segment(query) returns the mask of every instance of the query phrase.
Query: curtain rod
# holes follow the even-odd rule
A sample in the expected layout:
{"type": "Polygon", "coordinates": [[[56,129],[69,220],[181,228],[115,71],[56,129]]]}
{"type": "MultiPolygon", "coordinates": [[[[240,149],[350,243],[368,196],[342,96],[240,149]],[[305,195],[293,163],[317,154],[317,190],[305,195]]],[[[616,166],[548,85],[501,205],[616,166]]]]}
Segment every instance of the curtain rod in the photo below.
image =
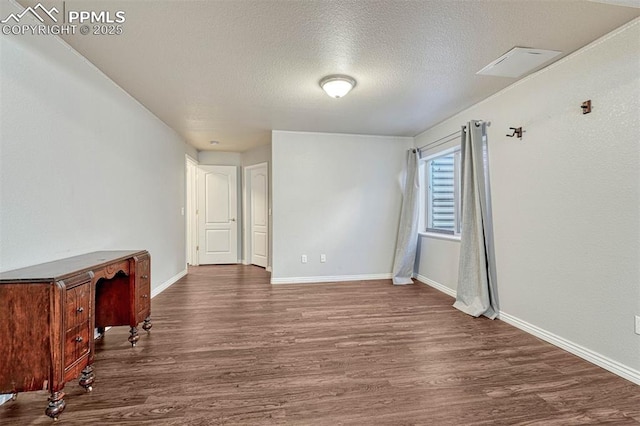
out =
{"type": "Polygon", "coordinates": [[[436,140],[424,145],[423,146],[418,148],[418,151],[422,151],[426,148],[436,147],[450,141],[455,137],[459,136],[461,132],[461,130],[452,133],[436,140]]]}
{"type": "MultiPolygon", "coordinates": [[[[456,131],[452,133],[441,138],[424,145],[416,149],[420,152],[426,148],[430,148],[439,146],[451,141],[456,137],[460,135],[462,129],[466,129],[466,125],[464,125],[461,130],[456,131]]],[[[476,122],[476,127],[479,127],[482,123],[486,123],[482,120],[476,122]]],[[[492,123],[487,122],[487,127],[492,123]]]]}

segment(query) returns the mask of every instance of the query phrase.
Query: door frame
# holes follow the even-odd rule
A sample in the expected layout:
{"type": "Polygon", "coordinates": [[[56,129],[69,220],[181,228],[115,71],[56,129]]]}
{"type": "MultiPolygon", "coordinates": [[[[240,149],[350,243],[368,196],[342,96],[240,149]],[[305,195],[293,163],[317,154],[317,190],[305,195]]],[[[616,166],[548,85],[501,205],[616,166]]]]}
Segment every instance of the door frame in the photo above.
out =
{"type": "Polygon", "coordinates": [[[185,234],[186,262],[188,265],[199,266],[198,251],[198,223],[197,212],[198,181],[197,177],[199,164],[197,160],[186,154],[185,169],[185,193],[186,197],[185,228],[185,234]],[[193,167],[194,173],[189,175],[189,167],[193,167]]]}
{"type": "Polygon", "coordinates": [[[251,186],[251,171],[255,169],[265,167],[267,174],[267,231],[267,271],[271,270],[271,221],[270,190],[269,167],[268,162],[262,162],[260,163],[243,167],[242,191],[243,219],[243,259],[242,263],[245,265],[251,265],[252,251],[252,242],[251,209],[252,209],[250,196],[251,186]]]}

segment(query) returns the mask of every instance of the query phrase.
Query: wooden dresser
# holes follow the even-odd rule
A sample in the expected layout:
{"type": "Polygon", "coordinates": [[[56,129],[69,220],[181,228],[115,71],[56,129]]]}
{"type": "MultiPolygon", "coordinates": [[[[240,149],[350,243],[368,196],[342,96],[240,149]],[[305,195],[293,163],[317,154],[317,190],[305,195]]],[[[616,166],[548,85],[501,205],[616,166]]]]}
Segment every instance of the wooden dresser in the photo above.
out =
{"type": "Polygon", "coordinates": [[[137,327],[141,321],[146,332],[150,330],[150,257],[147,251],[101,251],[6,272],[0,274],[0,393],[13,393],[40,390],[47,390],[51,392],[45,413],[56,420],[65,407],[63,388],[65,383],[80,376],[79,384],[90,392],[94,381],[93,367],[94,355],[94,328],[103,333],[108,326],[130,325],[129,341],[134,347],[139,339],[137,327]]]}

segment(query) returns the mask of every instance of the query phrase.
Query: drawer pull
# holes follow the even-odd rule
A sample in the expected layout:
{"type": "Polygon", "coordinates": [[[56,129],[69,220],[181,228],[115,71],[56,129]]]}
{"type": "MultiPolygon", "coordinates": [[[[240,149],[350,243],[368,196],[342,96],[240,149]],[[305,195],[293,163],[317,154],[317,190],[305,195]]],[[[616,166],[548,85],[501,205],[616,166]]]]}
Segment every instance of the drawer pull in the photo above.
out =
{"type": "Polygon", "coordinates": [[[75,341],[79,343],[83,341],[83,338],[81,336],[77,336],[75,339],[75,341]]]}
{"type": "Polygon", "coordinates": [[[141,278],[143,279],[147,279],[150,277],[147,275],[142,275],[141,278]]]}
{"type": "Polygon", "coordinates": [[[77,313],[82,313],[84,310],[84,308],[82,307],[78,307],[77,309],[77,313]]]}
{"type": "Polygon", "coordinates": [[[147,294],[143,294],[142,297],[146,299],[147,297],[148,299],[148,295],[147,294]]]}

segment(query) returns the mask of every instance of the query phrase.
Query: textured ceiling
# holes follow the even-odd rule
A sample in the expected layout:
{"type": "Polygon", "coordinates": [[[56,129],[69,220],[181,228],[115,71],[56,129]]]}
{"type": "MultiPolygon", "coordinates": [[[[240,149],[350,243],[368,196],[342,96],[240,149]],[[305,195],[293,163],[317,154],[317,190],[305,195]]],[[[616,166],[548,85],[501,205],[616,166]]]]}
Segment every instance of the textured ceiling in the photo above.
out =
{"type": "MultiPolygon", "coordinates": [[[[412,136],[513,83],[516,79],[474,75],[477,71],[513,47],[518,46],[557,50],[566,55],[640,15],[640,9],[580,0],[395,1],[272,1],[250,0],[224,1],[65,1],[66,10],[125,10],[124,34],[115,36],[75,35],[62,38],[199,150],[243,151],[270,142],[271,129],[412,136]],[[343,99],[331,99],[317,85],[322,76],[335,73],[348,74],[357,79],[357,87],[343,99]],[[210,146],[210,140],[220,140],[220,145],[210,146]]],[[[60,7],[61,1],[41,1],[44,5],[60,7]]],[[[20,0],[21,5],[35,5],[38,1],[20,0]]]]}

